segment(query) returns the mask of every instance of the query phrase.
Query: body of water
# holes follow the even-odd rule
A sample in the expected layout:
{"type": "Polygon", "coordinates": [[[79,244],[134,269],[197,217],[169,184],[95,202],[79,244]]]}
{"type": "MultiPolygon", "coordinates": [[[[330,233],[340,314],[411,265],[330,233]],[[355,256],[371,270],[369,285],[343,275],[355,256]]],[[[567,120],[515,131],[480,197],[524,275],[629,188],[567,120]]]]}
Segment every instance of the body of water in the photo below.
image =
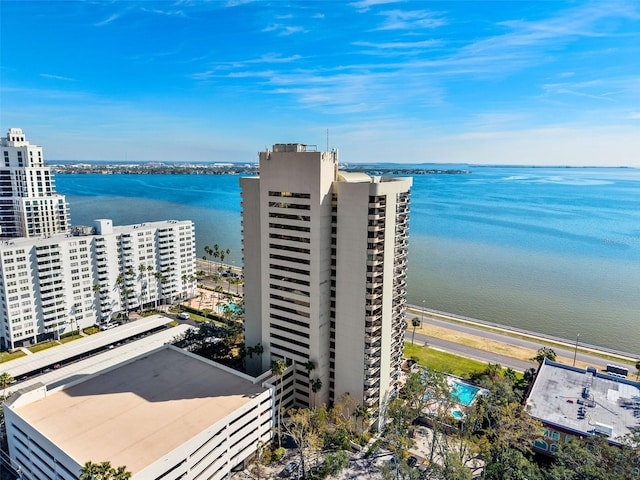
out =
{"type": "MultiPolygon", "coordinates": [[[[554,168],[463,166],[444,166],[472,170],[469,175],[418,175],[414,177],[411,202],[408,300],[412,304],[572,339],[580,333],[580,341],[640,354],[640,170],[623,168],[554,168]]],[[[216,244],[231,249],[230,262],[241,266],[240,188],[238,175],[99,175],[61,174],[56,176],[57,190],[66,195],[70,203],[72,224],[91,224],[94,218],[112,218],[117,225],[167,219],[190,219],[195,222],[197,247],[200,257],[204,252],[204,246],[216,244]]],[[[444,168],[440,165],[429,165],[424,168],[444,168]]]]}

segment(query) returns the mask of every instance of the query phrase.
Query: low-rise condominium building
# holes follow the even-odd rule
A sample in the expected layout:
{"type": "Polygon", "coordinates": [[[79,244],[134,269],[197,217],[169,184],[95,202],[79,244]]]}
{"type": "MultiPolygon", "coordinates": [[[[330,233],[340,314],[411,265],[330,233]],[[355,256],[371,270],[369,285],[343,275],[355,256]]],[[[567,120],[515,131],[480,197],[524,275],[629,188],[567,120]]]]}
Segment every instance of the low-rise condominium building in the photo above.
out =
{"type": "Polygon", "coordinates": [[[6,239],[0,242],[0,348],[9,349],[38,342],[48,338],[58,339],[61,334],[96,324],[108,323],[118,314],[171,302],[179,298],[192,295],[195,287],[195,236],[193,222],[172,220],[114,227],[110,219],[95,220],[95,227],[74,227],[73,233],[6,239]]]}

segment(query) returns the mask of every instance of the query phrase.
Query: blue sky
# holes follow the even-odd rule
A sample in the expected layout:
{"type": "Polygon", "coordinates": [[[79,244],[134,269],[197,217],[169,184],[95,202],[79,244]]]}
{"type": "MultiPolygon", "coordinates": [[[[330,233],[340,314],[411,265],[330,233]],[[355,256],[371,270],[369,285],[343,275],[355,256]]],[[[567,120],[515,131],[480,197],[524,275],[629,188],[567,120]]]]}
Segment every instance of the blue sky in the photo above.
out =
{"type": "Polygon", "coordinates": [[[0,131],[3,137],[9,127],[22,127],[31,142],[43,146],[47,160],[153,160],[254,162],[258,151],[274,143],[299,142],[327,147],[339,148],[341,162],[414,162],[581,165],[624,165],[640,167],[640,1],[533,1],[463,2],[359,0],[353,1],[84,1],[0,1],[0,131]]]}

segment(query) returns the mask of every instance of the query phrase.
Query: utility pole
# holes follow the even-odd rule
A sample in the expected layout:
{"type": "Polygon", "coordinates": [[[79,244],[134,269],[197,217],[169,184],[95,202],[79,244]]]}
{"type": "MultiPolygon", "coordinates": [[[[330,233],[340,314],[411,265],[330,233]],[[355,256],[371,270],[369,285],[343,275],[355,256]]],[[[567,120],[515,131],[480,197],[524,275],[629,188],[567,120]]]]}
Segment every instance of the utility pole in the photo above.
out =
{"type": "Polygon", "coordinates": [[[576,362],[577,353],[579,337],[580,337],[580,334],[578,332],[577,336],[575,346],[573,362],[573,366],[575,366],[576,362]]]}

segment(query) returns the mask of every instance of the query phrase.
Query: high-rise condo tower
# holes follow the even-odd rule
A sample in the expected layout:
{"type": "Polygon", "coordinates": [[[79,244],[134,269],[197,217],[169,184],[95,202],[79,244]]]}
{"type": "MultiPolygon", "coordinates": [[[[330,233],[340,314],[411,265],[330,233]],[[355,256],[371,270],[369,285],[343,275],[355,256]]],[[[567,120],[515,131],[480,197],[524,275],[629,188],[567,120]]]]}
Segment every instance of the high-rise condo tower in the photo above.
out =
{"type": "Polygon", "coordinates": [[[250,361],[256,370],[267,370],[273,360],[282,359],[296,367],[293,377],[294,402],[301,406],[335,402],[346,394],[376,416],[397,388],[402,356],[405,313],[409,195],[412,178],[382,177],[339,171],[337,151],[322,152],[307,144],[275,144],[272,151],[259,152],[259,177],[241,179],[243,214],[243,242],[245,285],[245,343],[250,348],[260,344],[263,350],[250,361]]]}
{"type": "Polygon", "coordinates": [[[42,147],[29,144],[21,128],[9,128],[6,138],[0,139],[2,154],[0,166],[0,237],[29,237],[50,235],[69,231],[69,212],[65,197],[55,192],[54,181],[49,167],[45,167],[42,147]]]}

